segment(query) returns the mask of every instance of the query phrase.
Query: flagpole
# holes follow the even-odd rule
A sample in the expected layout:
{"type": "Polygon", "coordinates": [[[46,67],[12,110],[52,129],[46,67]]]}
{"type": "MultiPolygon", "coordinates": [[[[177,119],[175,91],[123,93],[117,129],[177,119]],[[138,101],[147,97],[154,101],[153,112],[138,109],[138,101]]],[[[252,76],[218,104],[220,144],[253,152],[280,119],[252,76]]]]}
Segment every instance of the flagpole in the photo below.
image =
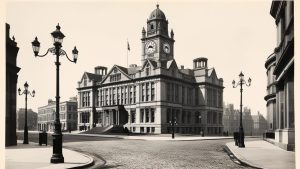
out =
{"type": "Polygon", "coordinates": [[[128,67],[128,55],[129,45],[128,38],[127,40],[127,69],[128,67]]]}

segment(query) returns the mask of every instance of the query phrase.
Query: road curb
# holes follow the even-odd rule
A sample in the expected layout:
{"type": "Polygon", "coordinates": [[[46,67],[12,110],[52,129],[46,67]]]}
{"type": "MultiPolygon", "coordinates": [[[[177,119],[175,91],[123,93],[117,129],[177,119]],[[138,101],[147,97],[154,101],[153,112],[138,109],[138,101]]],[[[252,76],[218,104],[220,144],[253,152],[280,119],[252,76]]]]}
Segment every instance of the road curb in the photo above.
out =
{"type": "Polygon", "coordinates": [[[73,151],[79,154],[81,154],[81,155],[86,157],[90,159],[89,160],[87,163],[77,166],[68,168],[71,169],[82,169],[84,167],[88,167],[94,165],[94,159],[91,157],[87,155],[82,153],[68,148],[64,148],[64,149],[68,149],[69,151],[73,151]]]}
{"type": "Polygon", "coordinates": [[[238,153],[231,148],[230,150],[230,148],[231,146],[227,144],[235,143],[233,142],[229,142],[231,143],[226,143],[226,150],[230,152],[228,153],[231,153],[241,164],[246,165],[252,167],[256,169],[264,169],[260,167],[255,164],[254,164],[250,162],[246,159],[243,157],[238,154],[240,153],[238,153]]]}

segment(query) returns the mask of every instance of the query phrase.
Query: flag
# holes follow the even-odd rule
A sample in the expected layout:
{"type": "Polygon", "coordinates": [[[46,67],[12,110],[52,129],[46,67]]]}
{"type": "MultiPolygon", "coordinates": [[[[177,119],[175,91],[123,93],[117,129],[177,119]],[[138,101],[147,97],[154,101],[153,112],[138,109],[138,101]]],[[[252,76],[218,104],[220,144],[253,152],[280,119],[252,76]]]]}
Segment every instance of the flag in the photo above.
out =
{"type": "Polygon", "coordinates": [[[128,40],[127,43],[127,48],[130,52],[130,46],[128,40]]]}

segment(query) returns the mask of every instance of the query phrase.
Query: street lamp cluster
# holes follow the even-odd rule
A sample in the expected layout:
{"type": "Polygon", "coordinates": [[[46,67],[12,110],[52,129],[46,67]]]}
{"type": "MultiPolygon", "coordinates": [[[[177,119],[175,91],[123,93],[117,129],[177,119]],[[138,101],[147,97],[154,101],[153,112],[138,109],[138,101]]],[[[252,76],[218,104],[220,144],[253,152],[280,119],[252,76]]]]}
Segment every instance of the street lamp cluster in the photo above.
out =
{"type": "Polygon", "coordinates": [[[49,48],[45,54],[43,55],[38,55],[40,48],[40,41],[39,43],[37,36],[35,39],[32,43],[32,45],[33,51],[36,57],[42,57],[46,56],[49,52],[56,56],[56,63],[55,61],[56,69],[56,108],[54,125],[53,142],[53,154],[51,158],[51,163],[62,163],[64,162],[64,158],[62,152],[62,140],[61,125],[60,120],[59,105],[60,101],[59,88],[59,65],[60,67],[59,56],[65,55],[69,61],[76,63],[77,61],[78,55],[78,51],[75,46],[73,50],[72,51],[73,56],[73,60],[70,59],[67,54],[62,48],[61,50],[63,40],[65,36],[60,30],[60,28],[59,23],[56,27],[56,30],[51,33],[53,40],[54,44],[53,42],[54,47],[49,48]]]}
{"type": "Polygon", "coordinates": [[[18,92],[19,95],[23,95],[24,93],[25,97],[25,120],[24,133],[24,137],[23,144],[28,144],[28,132],[27,117],[27,96],[28,94],[33,97],[35,96],[35,90],[32,91],[32,94],[28,89],[29,86],[27,82],[25,82],[24,87],[25,88],[21,94],[21,90],[19,87],[18,92]]]}
{"type": "Polygon", "coordinates": [[[244,133],[242,121],[242,99],[243,85],[250,86],[251,84],[251,78],[248,79],[248,85],[247,83],[244,79],[244,74],[241,72],[239,75],[239,81],[237,83],[233,80],[232,82],[233,88],[237,88],[235,87],[240,86],[240,120],[239,133],[239,137],[238,146],[242,148],[245,147],[244,140],[244,133]]]}

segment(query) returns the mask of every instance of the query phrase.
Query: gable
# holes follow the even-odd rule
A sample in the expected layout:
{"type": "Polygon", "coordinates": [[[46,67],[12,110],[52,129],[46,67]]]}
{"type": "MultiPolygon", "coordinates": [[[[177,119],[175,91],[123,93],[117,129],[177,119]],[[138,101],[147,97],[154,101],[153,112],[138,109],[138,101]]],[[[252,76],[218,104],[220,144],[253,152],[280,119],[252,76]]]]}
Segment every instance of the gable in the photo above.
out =
{"type": "Polygon", "coordinates": [[[216,83],[218,83],[218,79],[219,80],[216,73],[214,68],[213,68],[209,70],[208,75],[208,76],[211,80],[211,82],[216,83]]]}
{"type": "Polygon", "coordinates": [[[87,72],[85,72],[82,77],[80,81],[78,83],[79,87],[84,87],[93,85],[92,84],[92,80],[90,79],[89,78],[87,74],[87,72]]]}
{"type": "Polygon", "coordinates": [[[157,65],[155,61],[149,61],[151,60],[146,59],[142,66],[141,71],[144,71],[145,67],[147,67],[149,64],[151,68],[154,69],[158,66],[157,65]]]}
{"type": "Polygon", "coordinates": [[[129,75],[127,73],[127,69],[123,67],[116,65],[114,65],[108,73],[101,83],[104,84],[115,82],[129,80],[131,79],[129,75]]]}

